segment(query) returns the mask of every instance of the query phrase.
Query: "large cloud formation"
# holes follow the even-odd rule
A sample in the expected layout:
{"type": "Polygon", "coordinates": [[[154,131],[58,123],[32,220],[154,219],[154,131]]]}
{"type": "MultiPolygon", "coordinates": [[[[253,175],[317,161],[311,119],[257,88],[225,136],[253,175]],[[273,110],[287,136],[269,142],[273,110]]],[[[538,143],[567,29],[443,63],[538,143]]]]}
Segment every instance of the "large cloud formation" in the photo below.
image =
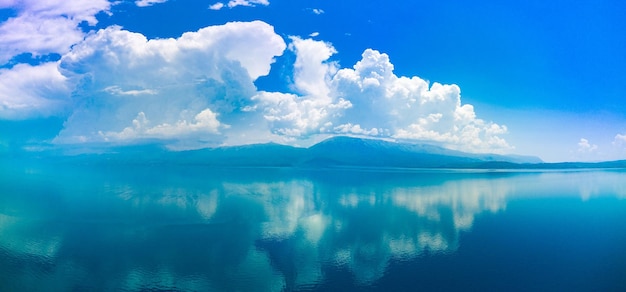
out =
{"type": "Polygon", "coordinates": [[[14,57],[24,54],[29,54],[35,58],[55,54],[65,54],[69,52],[72,45],[82,41],[84,34],[79,26],[82,22],[90,26],[97,24],[96,14],[103,12],[110,13],[111,2],[104,0],[78,0],[74,1],[56,0],[41,1],[37,0],[5,0],[0,2],[0,9],[12,9],[16,14],[0,24],[0,66],[4,67],[0,71],[0,119],[23,119],[56,115],[66,107],[72,89],[66,82],[67,78],[58,71],[56,63],[50,62],[35,66],[27,64],[18,64],[12,65],[14,57]]]}
{"type": "Polygon", "coordinates": [[[365,50],[360,61],[352,68],[339,69],[336,63],[327,61],[335,51],[331,45],[323,42],[293,37],[291,47],[297,56],[294,66],[294,86],[301,95],[272,92],[261,92],[252,99],[257,100],[264,110],[264,117],[269,121],[273,132],[284,136],[301,137],[318,133],[339,134],[392,138],[402,140],[436,141],[453,148],[477,152],[506,150],[511,148],[504,139],[498,136],[507,132],[507,127],[477,118],[472,105],[462,105],[459,86],[434,83],[430,87],[428,82],[418,77],[396,76],[393,72],[393,65],[386,54],[370,49],[365,50]]]}
{"type": "Polygon", "coordinates": [[[246,114],[242,109],[251,106],[250,96],[254,95],[255,89],[253,81],[260,76],[268,74],[275,56],[282,54],[286,46],[282,38],[275,34],[271,25],[259,21],[247,23],[230,23],[220,26],[214,26],[183,34],[180,38],[147,40],[143,35],[126,31],[116,27],[110,27],[89,36],[61,59],[59,66],[62,71],[78,87],[73,96],[76,107],[56,141],[60,143],[93,142],[132,142],[139,139],[187,140],[212,142],[221,141],[221,130],[229,128],[232,123],[237,127],[246,114]]]}
{"type": "MultiPolygon", "coordinates": [[[[272,26],[261,21],[228,23],[185,33],[180,38],[148,39],[142,34],[130,32],[116,26],[85,34],[77,29],[78,22],[96,23],[95,14],[109,9],[110,3],[106,1],[95,1],[84,7],[56,4],[57,10],[50,8],[51,1],[37,17],[71,22],[71,29],[64,31],[70,37],[62,43],[31,48],[18,41],[2,49],[0,55],[6,61],[19,53],[28,52],[34,54],[59,53],[60,61],[34,65],[20,64],[0,69],[0,119],[27,119],[35,117],[60,116],[66,119],[64,127],[53,142],[57,144],[76,144],[89,143],[122,144],[157,142],[178,149],[272,141],[286,143],[301,144],[334,135],[350,135],[412,141],[434,141],[449,147],[474,152],[501,152],[512,149],[500,135],[507,133],[507,127],[477,118],[472,105],[462,104],[459,86],[428,82],[418,77],[395,76],[389,55],[370,49],[365,50],[360,61],[351,68],[341,68],[338,62],[329,61],[336,51],[330,43],[297,37],[286,40],[275,33],[272,26]],[[293,66],[293,92],[276,92],[258,91],[254,83],[257,78],[269,74],[271,65],[287,48],[296,56],[293,66]]],[[[3,28],[18,20],[10,19],[1,25],[0,33],[10,34],[3,28]]],[[[23,6],[38,12],[34,3],[24,0],[23,6]]]]}

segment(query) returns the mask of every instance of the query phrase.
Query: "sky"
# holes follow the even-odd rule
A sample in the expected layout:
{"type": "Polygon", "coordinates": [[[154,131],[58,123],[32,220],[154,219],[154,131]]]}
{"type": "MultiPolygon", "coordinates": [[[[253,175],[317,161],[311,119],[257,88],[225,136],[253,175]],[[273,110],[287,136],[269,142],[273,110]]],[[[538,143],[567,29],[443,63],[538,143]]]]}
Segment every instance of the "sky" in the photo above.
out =
{"type": "Polygon", "coordinates": [[[176,0],[75,0],[0,0],[0,153],[64,148],[93,149],[143,144],[159,144],[173,150],[272,142],[304,147],[338,134],[415,143],[430,143],[469,152],[535,155],[547,161],[593,161],[626,159],[626,104],[623,96],[626,73],[626,3],[620,1],[522,1],[506,4],[501,1],[382,1],[176,0]]]}

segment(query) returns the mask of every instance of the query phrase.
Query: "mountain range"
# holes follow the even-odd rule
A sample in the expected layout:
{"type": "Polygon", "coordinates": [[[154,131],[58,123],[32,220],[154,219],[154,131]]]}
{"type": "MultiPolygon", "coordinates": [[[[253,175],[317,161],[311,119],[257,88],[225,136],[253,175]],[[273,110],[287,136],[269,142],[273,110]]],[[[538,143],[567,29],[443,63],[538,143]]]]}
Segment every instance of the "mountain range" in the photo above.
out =
{"type": "Polygon", "coordinates": [[[591,163],[574,162],[554,163],[545,163],[540,158],[532,156],[485,154],[468,153],[427,144],[415,144],[394,142],[381,140],[340,136],[327,139],[308,148],[302,148],[272,143],[222,147],[183,151],[171,151],[155,145],[131,146],[115,149],[111,152],[98,154],[64,155],[39,155],[40,159],[69,163],[92,164],[156,164],[201,165],[220,167],[288,167],[311,168],[363,167],[372,168],[447,168],[470,169],[550,169],[573,168],[626,168],[626,160],[591,163]]]}
{"type": "Polygon", "coordinates": [[[532,156],[469,153],[427,144],[414,144],[372,139],[338,136],[323,141],[307,148],[296,147],[273,143],[221,147],[182,151],[171,151],[157,145],[137,145],[110,149],[106,152],[97,154],[64,155],[57,151],[46,151],[3,157],[4,162],[24,163],[31,158],[38,162],[90,165],[113,165],[136,164],[165,165],[201,165],[217,167],[285,167],[308,168],[435,168],[466,169],[570,169],[593,168],[626,168],[626,160],[599,162],[572,162],[550,163],[543,162],[540,158],[532,156]]]}

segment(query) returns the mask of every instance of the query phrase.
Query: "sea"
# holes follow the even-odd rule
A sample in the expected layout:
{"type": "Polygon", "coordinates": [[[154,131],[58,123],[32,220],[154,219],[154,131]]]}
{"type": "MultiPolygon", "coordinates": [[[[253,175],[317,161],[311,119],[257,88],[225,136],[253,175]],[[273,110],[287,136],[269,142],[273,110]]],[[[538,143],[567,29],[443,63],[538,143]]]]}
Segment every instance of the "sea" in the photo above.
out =
{"type": "Polygon", "coordinates": [[[513,170],[393,169],[333,168],[319,169],[285,168],[217,168],[199,165],[126,165],[14,164],[0,166],[0,291],[626,291],[626,170],[597,169],[555,170],[513,170]]]}

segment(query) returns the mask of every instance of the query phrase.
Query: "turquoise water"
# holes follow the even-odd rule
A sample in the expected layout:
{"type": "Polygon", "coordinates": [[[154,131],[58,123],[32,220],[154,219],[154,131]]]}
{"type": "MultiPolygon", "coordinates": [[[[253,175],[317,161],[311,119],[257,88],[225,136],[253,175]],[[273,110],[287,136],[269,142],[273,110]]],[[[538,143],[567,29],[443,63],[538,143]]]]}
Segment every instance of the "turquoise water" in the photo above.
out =
{"type": "Polygon", "coordinates": [[[479,291],[626,291],[626,171],[481,172],[434,170],[408,171],[255,169],[213,169],[204,167],[160,166],[72,167],[70,166],[5,166],[0,172],[0,291],[332,291],[472,290],[479,291]]]}

